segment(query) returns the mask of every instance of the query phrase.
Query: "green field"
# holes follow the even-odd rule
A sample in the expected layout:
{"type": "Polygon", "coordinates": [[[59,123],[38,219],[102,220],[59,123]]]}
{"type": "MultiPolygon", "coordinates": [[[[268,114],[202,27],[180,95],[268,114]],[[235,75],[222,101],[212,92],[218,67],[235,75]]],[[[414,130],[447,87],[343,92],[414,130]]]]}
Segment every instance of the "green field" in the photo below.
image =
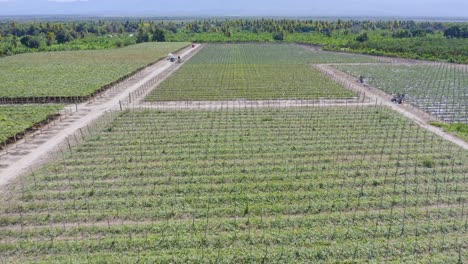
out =
{"type": "Polygon", "coordinates": [[[458,122],[468,124],[468,66],[453,65],[447,64],[421,65],[391,65],[383,64],[381,65],[345,65],[335,66],[339,69],[355,76],[365,76],[369,83],[377,87],[390,94],[402,93],[407,94],[407,98],[410,103],[429,113],[434,115],[447,122],[458,122]]]}
{"type": "Polygon", "coordinates": [[[275,65],[320,64],[327,63],[356,63],[379,62],[376,58],[355,54],[332,52],[322,51],[315,48],[303,47],[295,44],[255,43],[250,44],[210,44],[201,52],[201,56],[196,56],[192,58],[190,63],[198,65],[215,64],[247,64],[256,65],[260,64],[275,65]]]}
{"type": "Polygon", "coordinates": [[[359,55],[343,54],[309,50],[293,44],[209,44],[196,55],[178,71],[165,81],[150,94],[146,101],[204,100],[212,101],[217,100],[248,99],[308,99],[331,98],[349,98],[356,95],[326,77],[316,69],[312,68],[310,64],[330,62],[371,62],[376,60],[359,55]]]}
{"type": "Polygon", "coordinates": [[[468,142],[468,124],[458,123],[447,124],[447,123],[434,122],[430,124],[437,127],[443,128],[445,132],[453,133],[459,137],[463,139],[468,142]]]}
{"type": "Polygon", "coordinates": [[[40,123],[48,119],[48,117],[55,115],[64,106],[60,105],[22,105],[20,106],[0,106],[0,143],[4,142],[8,139],[18,134],[22,133],[36,124],[40,123]]]}
{"type": "Polygon", "coordinates": [[[101,88],[158,60],[167,56],[169,52],[183,48],[189,43],[145,43],[119,49],[107,50],[82,51],[50,52],[16,55],[0,59],[0,98],[72,97],[88,97],[101,88]]]}
{"type": "Polygon", "coordinates": [[[378,107],[316,108],[230,110],[226,111],[146,111],[124,112],[101,131],[63,157],[12,185],[0,204],[0,244],[1,260],[8,263],[242,263],[262,262],[277,263],[307,262],[314,263],[360,262],[447,263],[463,263],[467,258],[467,226],[466,222],[468,153],[434,135],[386,108],[378,107]]]}

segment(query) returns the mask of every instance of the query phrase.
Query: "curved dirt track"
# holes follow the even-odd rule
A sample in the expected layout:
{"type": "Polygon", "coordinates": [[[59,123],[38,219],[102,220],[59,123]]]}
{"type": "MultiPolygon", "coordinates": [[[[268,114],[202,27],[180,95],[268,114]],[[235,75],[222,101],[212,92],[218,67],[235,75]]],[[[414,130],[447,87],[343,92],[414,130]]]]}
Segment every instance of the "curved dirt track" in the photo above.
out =
{"type": "Polygon", "coordinates": [[[466,150],[468,150],[468,143],[461,139],[444,131],[445,130],[430,125],[429,122],[438,121],[436,117],[430,115],[419,109],[408,104],[399,105],[391,102],[391,96],[375,87],[365,84],[358,83],[356,78],[343,72],[342,72],[328,64],[322,64],[314,66],[326,75],[332,76],[345,83],[346,83],[355,90],[363,92],[372,101],[379,105],[384,105],[389,107],[415,122],[421,127],[457,145],[466,150]]]}

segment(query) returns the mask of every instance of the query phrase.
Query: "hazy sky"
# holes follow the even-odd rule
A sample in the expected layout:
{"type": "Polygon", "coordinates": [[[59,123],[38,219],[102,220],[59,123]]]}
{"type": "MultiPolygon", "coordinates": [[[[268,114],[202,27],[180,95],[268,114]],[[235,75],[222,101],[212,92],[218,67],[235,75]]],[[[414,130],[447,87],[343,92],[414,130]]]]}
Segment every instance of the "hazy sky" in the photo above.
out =
{"type": "Polygon", "coordinates": [[[0,15],[77,14],[86,15],[119,15],[123,16],[134,15],[167,16],[198,16],[202,15],[225,16],[369,16],[407,16],[456,17],[468,17],[468,0],[266,0],[262,1],[254,0],[141,0],[0,0],[0,15]]]}

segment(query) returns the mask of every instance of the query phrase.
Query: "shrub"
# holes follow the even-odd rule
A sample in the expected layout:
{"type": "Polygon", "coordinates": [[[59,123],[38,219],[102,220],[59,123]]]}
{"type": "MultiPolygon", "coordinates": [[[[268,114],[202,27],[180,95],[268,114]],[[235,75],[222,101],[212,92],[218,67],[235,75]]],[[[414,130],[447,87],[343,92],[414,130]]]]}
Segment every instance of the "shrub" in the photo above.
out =
{"type": "Polygon", "coordinates": [[[362,43],[363,42],[365,42],[369,40],[369,38],[367,32],[364,33],[356,37],[356,40],[362,43]]]}
{"type": "Polygon", "coordinates": [[[284,40],[284,36],[283,32],[277,32],[273,33],[273,39],[277,41],[282,41],[284,40]]]}
{"type": "Polygon", "coordinates": [[[428,168],[433,168],[435,164],[435,162],[431,159],[425,159],[423,162],[423,167],[428,168]]]}

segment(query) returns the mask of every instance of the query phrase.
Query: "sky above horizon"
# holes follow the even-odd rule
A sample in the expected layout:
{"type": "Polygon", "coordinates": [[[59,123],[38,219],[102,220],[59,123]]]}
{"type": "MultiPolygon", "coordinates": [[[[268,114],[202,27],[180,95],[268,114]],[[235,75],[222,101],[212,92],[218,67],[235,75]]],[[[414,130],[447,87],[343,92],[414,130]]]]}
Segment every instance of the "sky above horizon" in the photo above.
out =
{"type": "Polygon", "coordinates": [[[462,0],[337,0],[269,0],[263,1],[241,0],[230,1],[210,0],[157,0],[151,1],[143,0],[20,0],[0,0],[0,16],[19,15],[101,15],[124,16],[140,15],[157,16],[363,16],[367,17],[384,16],[406,16],[413,17],[417,16],[436,17],[468,17],[468,0],[462,0]]]}

